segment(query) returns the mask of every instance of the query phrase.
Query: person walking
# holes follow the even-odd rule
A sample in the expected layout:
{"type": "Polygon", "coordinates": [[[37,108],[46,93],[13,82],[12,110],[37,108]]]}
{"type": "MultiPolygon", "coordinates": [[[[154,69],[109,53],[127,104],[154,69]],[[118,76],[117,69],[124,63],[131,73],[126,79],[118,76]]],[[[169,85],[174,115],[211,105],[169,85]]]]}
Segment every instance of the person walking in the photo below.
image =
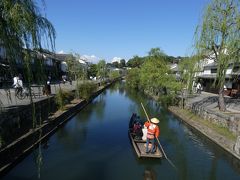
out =
{"type": "Polygon", "coordinates": [[[149,121],[151,122],[147,121],[146,121],[144,125],[145,126],[147,127],[147,132],[146,149],[146,153],[152,152],[150,153],[155,153],[156,149],[155,142],[155,138],[158,138],[160,133],[160,129],[157,124],[159,123],[159,120],[157,118],[153,118],[149,121]],[[151,144],[150,150],[149,151],[150,142],[151,144]]]}
{"type": "Polygon", "coordinates": [[[198,82],[197,85],[197,93],[200,94],[201,94],[202,87],[200,82],[198,82]]]}
{"type": "Polygon", "coordinates": [[[45,87],[46,92],[45,93],[47,96],[51,94],[51,77],[49,74],[45,87]]]}
{"type": "Polygon", "coordinates": [[[15,95],[19,95],[17,94],[22,93],[23,87],[23,83],[21,74],[17,75],[13,78],[13,87],[15,90],[15,95]]]}

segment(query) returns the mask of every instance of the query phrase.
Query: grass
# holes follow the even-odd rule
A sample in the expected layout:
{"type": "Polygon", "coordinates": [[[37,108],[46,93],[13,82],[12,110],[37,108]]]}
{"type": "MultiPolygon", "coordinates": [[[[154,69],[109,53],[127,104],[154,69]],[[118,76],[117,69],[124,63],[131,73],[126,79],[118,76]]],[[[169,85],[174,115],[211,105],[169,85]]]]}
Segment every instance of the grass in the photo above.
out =
{"type": "Polygon", "coordinates": [[[236,135],[235,135],[231,132],[225,127],[218,125],[209,121],[210,120],[205,120],[191,112],[191,111],[184,109],[180,109],[179,107],[178,111],[180,114],[194,121],[196,121],[202,124],[216,132],[225,137],[228,139],[235,141],[236,141],[237,137],[236,135]]]}

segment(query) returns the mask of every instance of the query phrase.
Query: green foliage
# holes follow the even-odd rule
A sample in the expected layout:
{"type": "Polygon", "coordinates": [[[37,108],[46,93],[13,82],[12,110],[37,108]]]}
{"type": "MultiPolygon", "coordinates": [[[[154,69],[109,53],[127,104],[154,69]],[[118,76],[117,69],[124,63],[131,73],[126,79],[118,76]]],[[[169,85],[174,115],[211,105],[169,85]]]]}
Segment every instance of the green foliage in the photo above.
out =
{"type": "Polygon", "coordinates": [[[145,61],[141,68],[140,77],[140,83],[143,85],[144,89],[148,90],[153,93],[160,93],[163,89],[163,92],[165,88],[171,91],[176,91],[180,89],[179,83],[177,81],[175,75],[171,74],[170,68],[167,65],[162,57],[152,56],[154,57],[149,57],[148,60],[145,61]]]}
{"type": "Polygon", "coordinates": [[[119,77],[120,77],[120,75],[119,71],[111,71],[109,75],[110,79],[113,80],[119,77]]]}
{"type": "Polygon", "coordinates": [[[70,102],[74,97],[72,93],[68,91],[65,91],[61,89],[56,93],[55,100],[55,101],[57,105],[58,109],[63,110],[64,110],[65,105],[70,103],[70,102]]]}
{"type": "Polygon", "coordinates": [[[72,79],[74,80],[79,79],[86,79],[87,75],[87,69],[86,71],[84,67],[82,67],[84,66],[80,64],[78,60],[80,59],[80,55],[76,53],[74,54],[76,55],[71,54],[67,56],[66,61],[68,67],[67,71],[68,69],[68,74],[71,78],[72,79]]]}
{"type": "Polygon", "coordinates": [[[143,64],[145,58],[137,56],[134,56],[134,57],[128,60],[127,65],[127,66],[132,68],[139,67],[143,64]]]}
{"type": "Polygon", "coordinates": [[[143,64],[139,67],[141,68],[135,68],[128,70],[127,76],[126,77],[127,85],[132,88],[135,89],[144,91],[154,96],[161,96],[160,100],[162,100],[164,104],[168,105],[172,104],[175,100],[175,97],[178,91],[181,90],[181,84],[176,78],[175,74],[172,74],[170,69],[167,63],[166,62],[166,55],[158,48],[152,48],[149,53],[149,57],[145,57],[143,64]]]}
{"type": "MultiPolygon", "coordinates": [[[[6,59],[9,64],[9,69],[12,74],[10,75],[13,76],[16,72],[16,60],[23,60],[24,70],[25,75],[27,82],[27,88],[30,90],[30,83],[32,83],[33,75],[32,65],[31,62],[33,58],[32,55],[34,51],[32,50],[41,49],[46,45],[50,45],[53,51],[55,47],[55,36],[56,32],[53,26],[48,19],[41,15],[41,11],[37,5],[36,1],[31,0],[19,1],[0,0],[0,18],[0,39],[2,44],[6,50],[6,59]]],[[[30,92],[30,103],[32,107],[33,127],[34,128],[36,127],[36,123],[35,105],[32,98],[31,91],[30,92]]],[[[36,75],[40,73],[36,73],[36,75]]]]}
{"type": "Polygon", "coordinates": [[[76,91],[77,91],[77,94],[79,94],[79,98],[85,99],[88,100],[92,94],[96,91],[97,87],[97,85],[95,83],[91,82],[85,82],[81,84],[78,84],[76,91]]]}
{"type": "Polygon", "coordinates": [[[119,64],[118,61],[114,61],[113,63],[112,61],[112,66],[116,68],[119,68],[119,64]]]}
{"type": "Polygon", "coordinates": [[[119,68],[122,68],[126,66],[126,62],[125,59],[121,59],[119,64],[119,68]]]}
{"type": "Polygon", "coordinates": [[[28,50],[35,49],[41,49],[43,46],[42,41],[44,41],[44,44],[50,44],[54,50],[55,30],[52,24],[43,16],[39,13],[41,12],[35,1],[30,0],[26,1],[17,1],[1,0],[0,3],[0,30],[1,28],[0,38],[2,43],[6,49],[8,59],[10,66],[11,72],[14,72],[16,65],[15,59],[22,57],[23,53],[23,47],[28,50]]]}
{"type": "Polygon", "coordinates": [[[174,105],[176,105],[178,101],[177,102],[176,94],[169,94],[160,96],[159,97],[158,101],[160,101],[162,105],[166,107],[174,105]]]}
{"type": "Polygon", "coordinates": [[[240,16],[239,12],[240,6],[239,0],[213,0],[207,7],[203,16],[202,22],[197,28],[195,36],[196,42],[195,46],[196,48],[196,53],[202,57],[207,56],[214,56],[215,62],[217,62],[217,74],[215,83],[219,90],[219,109],[225,111],[225,105],[223,97],[224,95],[224,86],[226,75],[226,71],[230,62],[235,62],[240,60],[239,52],[240,42],[240,16]]]}
{"type": "Polygon", "coordinates": [[[100,60],[97,65],[97,75],[100,76],[100,79],[104,79],[107,75],[107,71],[106,62],[105,60],[100,60]]]}
{"type": "Polygon", "coordinates": [[[198,58],[197,56],[193,56],[189,58],[184,58],[184,59],[180,61],[179,66],[179,70],[181,79],[180,79],[182,87],[183,88],[181,89],[186,88],[191,95],[192,91],[192,90],[194,78],[196,72],[198,72],[199,68],[198,63],[197,65],[198,58]]]}
{"type": "Polygon", "coordinates": [[[166,57],[166,55],[161,49],[157,47],[158,48],[151,48],[151,49],[148,54],[149,54],[150,57],[166,57]]]}
{"type": "Polygon", "coordinates": [[[128,86],[132,88],[137,90],[140,89],[140,69],[138,68],[132,68],[134,69],[129,69],[126,77],[126,82],[128,86]]]}
{"type": "Polygon", "coordinates": [[[95,64],[91,64],[89,70],[88,71],[88,75],[94,77],[98,76],[97,75],[97,65],[95,64]]]}

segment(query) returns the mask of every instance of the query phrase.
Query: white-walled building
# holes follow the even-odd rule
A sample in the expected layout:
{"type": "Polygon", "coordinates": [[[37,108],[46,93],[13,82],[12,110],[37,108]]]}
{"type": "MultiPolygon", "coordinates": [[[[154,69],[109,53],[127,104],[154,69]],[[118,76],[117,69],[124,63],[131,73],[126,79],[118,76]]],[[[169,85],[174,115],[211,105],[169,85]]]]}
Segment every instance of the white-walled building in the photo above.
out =
{"type": "MultiPolygon", "coordinates": [[[[196,73],[196,79],[201,81],[203,88],[203,90],[209,92],[218,93],[218,89],[214,87],[214,83],[217,75],[217,64],[214,60],[214,56],[210,56],[210,57],[204,59],[200,61],[199,72],[196,73]]],[[[233,63],[229,62],[226,72],[225,85],[226,90],[228,90],[227,95],[232,95],[230,94],[232,90],[237,91],[239,91],[240,87],[239,76],[240,72],[239,63],[233,63]]]]}

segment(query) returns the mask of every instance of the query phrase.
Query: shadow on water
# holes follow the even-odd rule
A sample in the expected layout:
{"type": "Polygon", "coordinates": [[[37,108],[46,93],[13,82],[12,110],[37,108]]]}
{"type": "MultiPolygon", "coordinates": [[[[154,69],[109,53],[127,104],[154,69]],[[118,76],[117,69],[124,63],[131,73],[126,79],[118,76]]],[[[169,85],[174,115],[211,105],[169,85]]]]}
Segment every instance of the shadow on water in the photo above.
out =
{"type": "Polygon", "coordinates": [[[155,170],[150,167],[147,167],[144,171],[143,177],[145,177],[142,179],[147,180],[157,180],[157,174],[155,170]]]}

